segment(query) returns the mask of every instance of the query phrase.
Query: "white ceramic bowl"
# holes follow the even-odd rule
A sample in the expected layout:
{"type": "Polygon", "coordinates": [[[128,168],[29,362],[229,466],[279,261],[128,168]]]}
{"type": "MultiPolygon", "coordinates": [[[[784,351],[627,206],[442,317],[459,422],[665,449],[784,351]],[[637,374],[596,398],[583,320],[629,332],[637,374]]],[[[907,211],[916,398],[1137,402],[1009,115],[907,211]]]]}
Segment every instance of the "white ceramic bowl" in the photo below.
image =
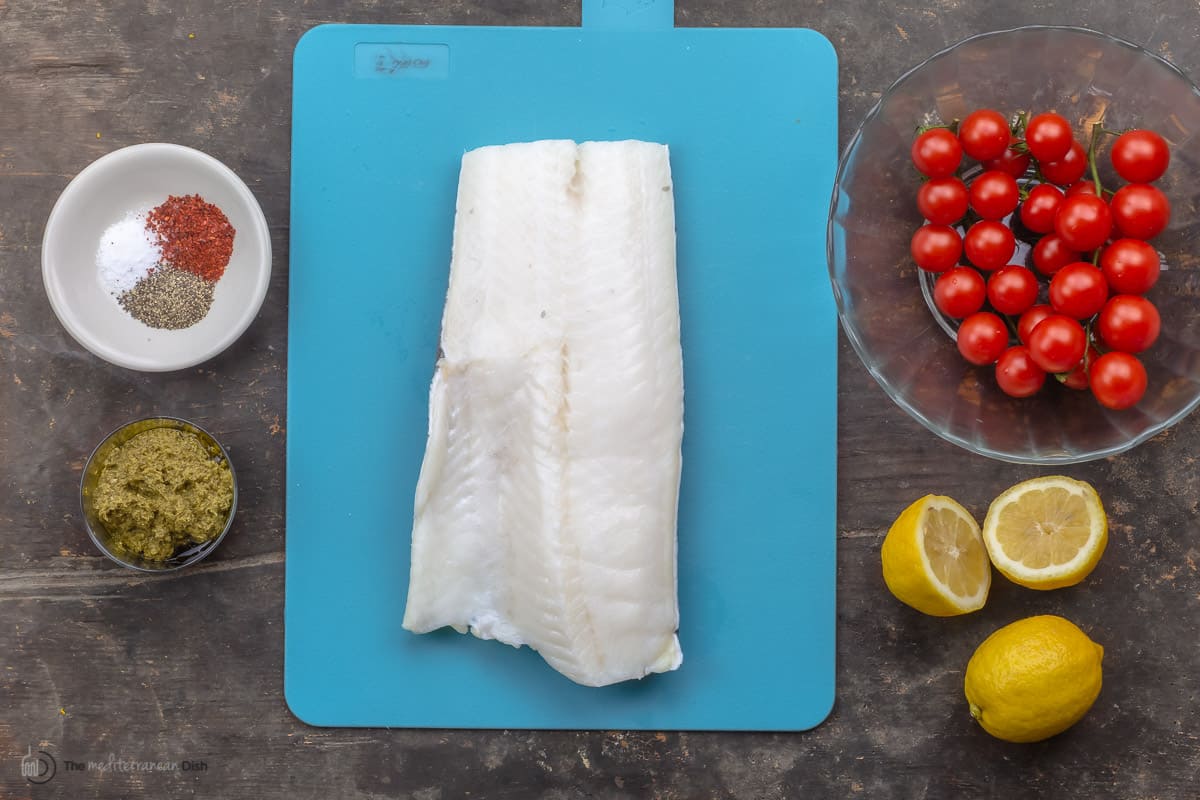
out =
{"type": "Polygon", "coordinates": [[[149,143],[123,148],[102,157],[81,171],[64,190],[47,220],[42,249],[43,280],[51,306],[68,332],[85,348],[113,364],[140,371],[171,371],[193,366],[214,357],[234,342],[254,320],[266,295],[271,271],[271,245],[266,220],[256,199],[242,180],[218,160],[191,148],[167,143],[149,143]],[[131,211],[147,210],[164,202],[169,195],[197,194],[223,211],[236,231],[230,263],[215,288],[213,305],[203,320],[183,330],[155,330],[129,316],[100,282],[95,256],[104,231],[131,211]]]}

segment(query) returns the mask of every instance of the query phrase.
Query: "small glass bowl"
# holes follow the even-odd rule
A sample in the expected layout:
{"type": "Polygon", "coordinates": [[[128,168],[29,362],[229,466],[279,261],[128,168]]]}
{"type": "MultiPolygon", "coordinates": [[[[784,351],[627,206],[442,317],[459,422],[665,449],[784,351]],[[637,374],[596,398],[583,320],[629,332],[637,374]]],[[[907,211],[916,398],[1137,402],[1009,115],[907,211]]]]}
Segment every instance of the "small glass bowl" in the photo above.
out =
{"type": "Polygon", "coordinates": [[[99,550],[116,563],[128,568],[146,572],[164,572],[178,570],[201,561],[215,549],[230,531],[236,513],[238,498],[237,476],[227,453],[220,443],[208,432],[191,422],[173,417],[150,417],[128,423],[109,434],[93,451],[84,467],[80,490],[81,508],[89,536],[99,550]],[[228,464],[233,482],[233,498],[225,525],[220,534],[207,542],[185,546],[163,562],[119,555],[109,547],[111,538],[98,516],[94,507],[93,496],[105,461],[113,449],[122,445],[143,432],[158,428],[170,428],[191,433],[199,438],[214,460],[228,464]]]}
{"type": "MultiPolygon", "coordinates": [[[[1095,31],[1068,27],[1034,26],[981,34],[943,50],[899,78],[869,113],[842,156],[831,204],[827,251],[832,286],[844,331],[868,371],[899,406],[938,435],[977,454],[1012,462],[1050,465],[1082,462],[1123,452],[1174,424],[1200,404],[1200,320],[1195,299],[1200,293],[1200,232],[1195,213],[1200,198],[1200,90],[1172,64],[1138,46],[1095,31]],[[922,282],[908,252],[911,235],[923,223],[915,202],[921,179],[911,164],[910,148],[918,126],[928,122],[958,120],[979,107],[1005,112],[1054,110],[1068,118],[1081,141],[1099,120],[1109,129],[1148,128],[1160,133],[1171,145],[1171,167],[1158,184],[1173,204],[1170,227],[1152,242],[1165,260],[1160,280],[1146,295],[1162,313],[1161,338],[1141,356],[1149,375],[1148,393],[1136,407],[1123,411],[1107,411],[1087,392],[1049,384],[1033,398],[1011,399],[998,388],[991,368],[974,367],[959,355],[953,336],[958,323],[939,318],[926,281],[922,282]]],[[[1112,175],[1107,146],[1100,153],[1101,175],[1112,175]]]]}

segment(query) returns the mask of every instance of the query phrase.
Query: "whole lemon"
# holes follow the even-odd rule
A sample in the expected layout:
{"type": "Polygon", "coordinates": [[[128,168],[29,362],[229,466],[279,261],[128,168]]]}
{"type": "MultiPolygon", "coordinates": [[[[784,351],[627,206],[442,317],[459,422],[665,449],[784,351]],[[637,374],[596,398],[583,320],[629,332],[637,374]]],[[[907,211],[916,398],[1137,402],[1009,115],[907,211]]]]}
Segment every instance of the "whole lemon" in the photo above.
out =
{"type": "Polygon", "coordinates": [[[1071,622],[1059,616],[1043,615],[1020,620],[997,630],[980,645],[968,663],[964,688],[972,717],[991,735],[1010,742],[1035,742],[1051,737],[1065,730],[1082,718],[1094,703],[1101,689],[1103,648],[1071,622]]]}

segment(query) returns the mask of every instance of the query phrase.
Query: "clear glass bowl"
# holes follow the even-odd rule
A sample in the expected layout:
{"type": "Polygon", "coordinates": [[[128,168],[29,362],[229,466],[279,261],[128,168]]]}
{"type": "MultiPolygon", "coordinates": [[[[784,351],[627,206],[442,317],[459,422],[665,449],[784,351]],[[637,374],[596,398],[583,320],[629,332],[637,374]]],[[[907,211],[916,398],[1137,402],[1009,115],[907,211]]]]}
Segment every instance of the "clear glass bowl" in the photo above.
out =
{"type": "Polygon", "coordinates": [[[83,470],[80,489],[81,508],[89,536],[98,549],[113,561],[127,568],[145,572],[164,572],[178,570],[201,561],[214,551],[229,532],[236,513],[238,498],[237,476],[227,453],[221,444],[204,429],[188,421],[172,417],[149,417],[128,423],[109,434],[95,449],[88,459],[83,470]],[[214,460],[228,465],[233,481],[233,498],[224,527],[218,535],[202,543],[185,545],[164,561],[154,561],[134,556],[123,555],[113,550],[111,538],[94,506],[94,496],[103,465],[113,449],[124,444],[139,434],[157,428],[171,428],[195,435],[214,460]]]}
{"type": "MultiPolygon", "coordinates": [[[[978,35],[946,49],[900,77],[867,116],[842,156],[831,205],[827,244],[831,281],[844,330],[865,366],[894,401],[933,432],[973,452],[1011,462],[1045,464],[1077,463],[1114,454],[1132,447],[1177,422],[1200,403],[1200,261],[1196,256],[1200,193],[1200,91],[1179,69],[1140,47],[1094,31],[1064,27],[1035,26],[978,35]],[[1160,133],[1171,145],[1171,167],[1158,184],[1173,204],[1170,227],[1153,241],[1164,260],[1162,276],[1146,296],[1159,307],[1163,325],[1159,340],[1142,357],[1150,377],[1146,397],[1133,409],[1109,412],[1089,394],[1050,383],[1033,398],[1012,399],[997,388],[991,367],[973,367],[958,354],[954,339],[955,322],[938,318],[929,290],[909,256],[909,240],[922,221],[914,200],[921,181],[908,155],[917,127],[923,123],[960,119],[974,109],[986,107],[1009,112],[1055,110],[1071,121],[1081,142],[1097,120],[1110,129],[1145,127],[1160,133]]],[[[1106,185],[1115,186],[1106,146],[1099,157],[1106,185]]]]}

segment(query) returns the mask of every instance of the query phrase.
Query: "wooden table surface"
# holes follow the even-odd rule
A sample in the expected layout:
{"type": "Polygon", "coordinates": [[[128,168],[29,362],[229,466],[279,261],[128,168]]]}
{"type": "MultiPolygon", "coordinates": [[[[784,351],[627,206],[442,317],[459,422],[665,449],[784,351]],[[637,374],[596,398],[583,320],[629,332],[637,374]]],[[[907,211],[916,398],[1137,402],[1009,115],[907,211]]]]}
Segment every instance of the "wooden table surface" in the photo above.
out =
{"type": "MultiPolygon", "coordinates": [[[[290,715],[282,695],[290,87],[292,46],[306,29],[321,22],[576,25],[580,8],[563,0],[338,1],[0,0],[0,615],[0,797],[443,798],[961,798],[1183,798],[1197,795],[1200,587],[1196,530],[1200,492],[1200,414],[1124,456],[1061,470],[1097,485],[1112,515],[1110,550],[1090,579],[1075,589],[1035,594],[998,580],[983,612],[952,621],[924,617],[891,600],[881,580],[878,552],[886,528],[905,504],[927,491],[953,495],[979,515],[1000,489],[1048,470],[990,462],[937,439],[893,405],[862,368],[843,337],[839,353],[838,700],[826,724],[797,735],[588,732],[337,730],[309,728],[290,715]],[[233,348],[200,368],[162,375],[129,372],[91,357],[66,334],[49,308],[40,277],[40,239],[48,212],[68,180],[93,159],[119,147],[146,141],[171,141],[203,149],[229,164],[254,190],[269,220],[276,256],[272,285],[260,317],[233,348]],[[81,466],[90,449],[111,427],[154,412],[182,415],[207,426],[229,447],[238,466],[242,496],[237,525],[214,559],[174,577],[144,577],[117,568],[95,552],[84,531],[76,503],[81,466]],[[1106,646],[1104,689],[1093,711],[1071,732],[1039,745],[1015,746],[992,740],[970,721],[961,692],[963,669],[975,646],[992,630],[1023,615],[1061,612],[1106,646]],[[32,750],[52,753],[59,771],[51,782],[34,786],[21,777],[20,760],[32,750]],[[126,762],[187,762],[193,769],[146,771],[126,762]],[[109,761],[113,769],[69,769],[65,762],[109,761]]],[[[1077,24],[1108,31],[1170,58],[1187,73],[1200,74],[1200,14],[1191,0],[1134,3],[996,2],[873,3],[868,0],[680,0],[676,20],[682,26],[807,26],[827,35],[840,53],[841,143],[896,75],[939,48],[979,31],[1033,23],[1077,24]]]]}

